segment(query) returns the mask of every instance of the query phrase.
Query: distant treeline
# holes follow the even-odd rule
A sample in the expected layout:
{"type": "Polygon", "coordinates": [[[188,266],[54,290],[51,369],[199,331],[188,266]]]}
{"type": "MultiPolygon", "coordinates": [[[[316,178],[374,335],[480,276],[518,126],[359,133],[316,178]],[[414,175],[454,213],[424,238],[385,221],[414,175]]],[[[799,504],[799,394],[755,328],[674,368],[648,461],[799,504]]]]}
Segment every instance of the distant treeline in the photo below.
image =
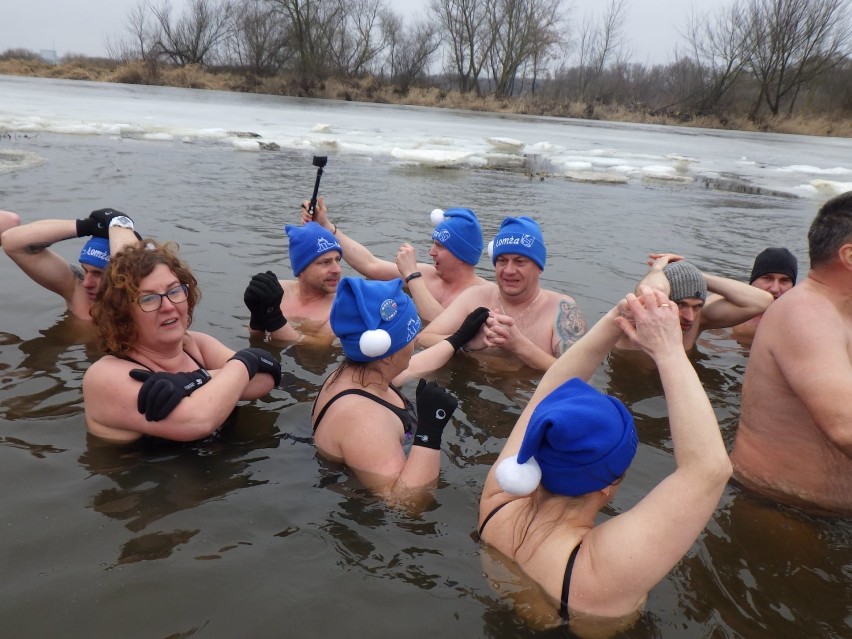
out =
{"type": "MultiPolygon", "coordinates": [[[[287,78],[292,93],[311,96],[328,80],[381,82],[402,98],[415,88],[435,88],[489,100],[582,105],[583,114],[593,117],[598,109],[615,108],[672,118],[745,118],[757,124],[767,118],[814,116],[848,118],[852,112],[852,65],[850,61],[850,0],[737,0],[733,5],[685,17],[681,42],[673,44],[672,63],[650,66],[634,62],[624,34],[630,0],[610,0],[599,15],[575,21],[569,15],[565,0],[427,0],[425,17],[407,20],[392,9],[390,0],[191,0],[181,14],[173,16],[170,4],[141,0],[127,17],[125,36],[106,43],[110,59],[117,64],[137,63],[143,82],[156,84],[165,69],[192,67],[240,75],[244,90],[258,90],[272,78],[287,78]]],[[[3,59],[26,52],[6,51],[3,59]]]]}

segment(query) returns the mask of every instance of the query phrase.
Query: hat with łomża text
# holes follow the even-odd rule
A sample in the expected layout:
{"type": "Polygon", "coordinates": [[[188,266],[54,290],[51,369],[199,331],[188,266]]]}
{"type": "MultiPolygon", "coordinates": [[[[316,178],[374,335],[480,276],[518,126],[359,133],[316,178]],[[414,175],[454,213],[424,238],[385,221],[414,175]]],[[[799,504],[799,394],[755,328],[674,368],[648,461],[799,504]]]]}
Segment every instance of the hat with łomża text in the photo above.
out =
{"type": "Polygon", "coordinates": [[[491,244],[492,263],[495,264],[498,257],[505,254],[519,254],[532,260],[543,272],[546,261],[546,250],[539,225],[529,217],[522,216],[520,217],[507,217],[503,221],[491,244]]]}

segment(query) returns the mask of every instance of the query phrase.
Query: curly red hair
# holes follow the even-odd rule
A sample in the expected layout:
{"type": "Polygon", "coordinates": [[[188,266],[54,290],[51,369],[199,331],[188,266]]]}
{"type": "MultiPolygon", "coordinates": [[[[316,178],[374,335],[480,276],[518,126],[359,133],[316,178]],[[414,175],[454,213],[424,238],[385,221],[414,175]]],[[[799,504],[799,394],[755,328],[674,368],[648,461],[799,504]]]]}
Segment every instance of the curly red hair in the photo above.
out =
{"type": "Polygon", "coordinates": [[[103,277],[98,296],[90,312],[98,329],[102,349],[109,354],[121,355],[129,351],[137,340],[137,328],[131,311],[138,301],[140,282],[151,273],[158,264],[165,265],[187,289],[188,326],[192,323],[194,309],[201,296],[197,281],[189,268],[177,255],[178,245],[172,241],[161,245],[153,240],[145,240],[135,245],[126,247],[112,257],[103,277]]]}

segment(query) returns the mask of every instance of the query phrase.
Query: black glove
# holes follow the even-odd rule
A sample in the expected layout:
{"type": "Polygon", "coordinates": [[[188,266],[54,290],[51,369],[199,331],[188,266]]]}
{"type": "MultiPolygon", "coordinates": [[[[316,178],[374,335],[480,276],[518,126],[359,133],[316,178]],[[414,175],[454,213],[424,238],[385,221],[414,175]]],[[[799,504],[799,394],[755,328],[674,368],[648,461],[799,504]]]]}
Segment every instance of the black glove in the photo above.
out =
{"type": "Polygon", "coordinates": [[[412,445],[428,447],[436,450],[440,449],[442,434],[444,428],[458,404],[457,399],[447,391],[438,386],[434,381],[427,383],[425,379],[421,379],[416,390],[416,400],[418,420],[418,426],[412,445]]]}
{"type": "Polygon", "coordinates": [[[261,348],[244,348],[234,354],[230,359],[239,361],[245,365],[251,379],[258,373],[266,373],[271,375],[274,381],[275,387],[279,386],[281,379],[281,370],[280,363],[272,356],[268,352],[261,348]]]}
{"type": "Polygon", "coordinates": [[[284,293],[276,275],[271,270],[264,273],[259,273],[252,277],[244,293],[244,301],[251,315],[249,325],[252,330],[260,330],[272,332],[284,326],[287,322],[281,311],[280,306],[284,293]]]}
{"type": "Polygon", "coordinates": [[[484,307],[480,307],[469,313],[455,333],[445,338],[453,347],[456,351],[472,339],[489,316],[489,310],[484,307]]]}
{"type": "Polygon", "coordinates": [[[133,369],[128,373],[133,379],[143,382],[137,398],[137,409],[140,414],[144,414],[148,421],[159,421],[164,419],[176,408],[180,401],[212,379],[210,375],[206,370],[200,368],[195,371],[177,373],[157,372],[141,369],[133,369]]]}
{"type": "Polygon", "coordinates": [[[96,210],[91,212],[88,218],[82,219],[78,219],[76,222],[78,237],[87,236],[94,236],[108,239],[109,235],[109,224],[112,219],[119,216],[127,216],[120,211],[109,208],[96,210]]]}

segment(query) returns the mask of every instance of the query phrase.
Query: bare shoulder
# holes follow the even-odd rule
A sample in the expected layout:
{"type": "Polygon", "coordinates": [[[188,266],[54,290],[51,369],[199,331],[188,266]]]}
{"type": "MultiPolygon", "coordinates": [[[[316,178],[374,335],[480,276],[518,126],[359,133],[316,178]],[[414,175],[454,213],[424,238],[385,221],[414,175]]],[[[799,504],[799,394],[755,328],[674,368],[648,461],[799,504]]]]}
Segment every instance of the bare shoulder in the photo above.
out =
{"type": "Polygon", "coordinates": [[[216,369],[221,368],[229,358],[233,355],[234,351],[212,336],[205,333],[194,331],[187,331],[184,341],[184,350],[203,365],[205,368],[216,369]]]}
{"type": "Polygon", "coordinates": [[[132,362],[118,358],[112,355],[105,355],[88,367],[83,377],[84,387],[84,392],[87,383],[97,385],[103,384],[110,385],[114,384],[125,376],[130,380],[129,371],[139,366],[132,362]]]}

